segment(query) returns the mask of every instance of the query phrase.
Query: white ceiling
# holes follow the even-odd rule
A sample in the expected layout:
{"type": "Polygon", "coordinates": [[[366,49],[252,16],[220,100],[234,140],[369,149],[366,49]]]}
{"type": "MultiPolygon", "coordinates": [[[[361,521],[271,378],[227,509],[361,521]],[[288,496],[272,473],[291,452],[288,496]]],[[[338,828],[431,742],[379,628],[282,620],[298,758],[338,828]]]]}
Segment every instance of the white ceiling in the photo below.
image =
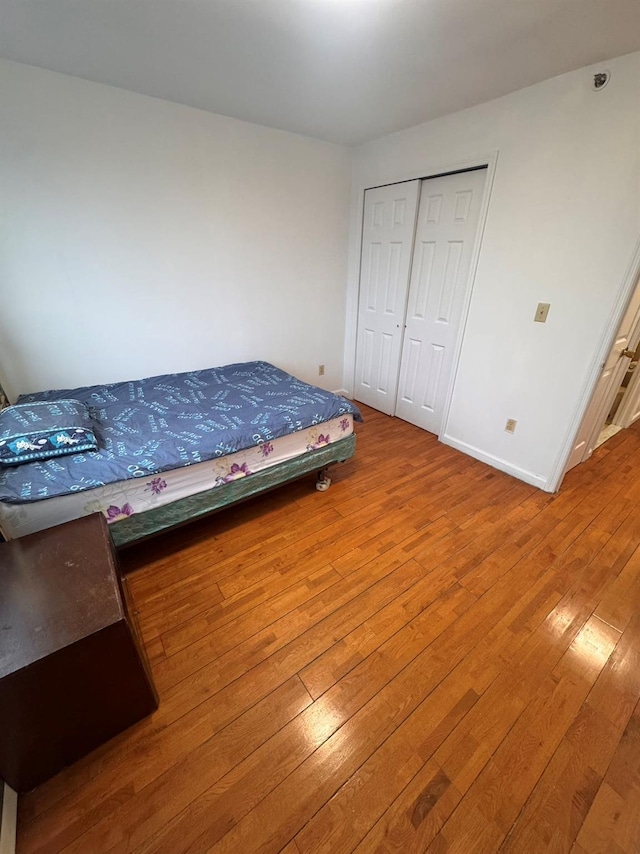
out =
{"type": "Polygon", "coordinates": [[[0,56],[261,124],[342,143],[356,144],[502,95],[570,70],[640,49],[640,0],[0,0],[0,56]]]}

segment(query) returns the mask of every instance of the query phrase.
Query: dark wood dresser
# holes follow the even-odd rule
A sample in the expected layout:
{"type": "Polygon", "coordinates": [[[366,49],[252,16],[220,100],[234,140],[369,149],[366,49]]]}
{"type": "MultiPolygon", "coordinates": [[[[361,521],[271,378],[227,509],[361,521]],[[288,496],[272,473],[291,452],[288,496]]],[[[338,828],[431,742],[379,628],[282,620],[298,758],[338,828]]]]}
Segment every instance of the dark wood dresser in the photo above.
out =
{"type": "Polygon", "coordinates": [[[158,707],[158,699],[131,609],[127,605],[126,583],[120,573],[117,556],[103,515],[96,514],[0,545],[0,775],[15,791],[26,792],[158,707]]]}

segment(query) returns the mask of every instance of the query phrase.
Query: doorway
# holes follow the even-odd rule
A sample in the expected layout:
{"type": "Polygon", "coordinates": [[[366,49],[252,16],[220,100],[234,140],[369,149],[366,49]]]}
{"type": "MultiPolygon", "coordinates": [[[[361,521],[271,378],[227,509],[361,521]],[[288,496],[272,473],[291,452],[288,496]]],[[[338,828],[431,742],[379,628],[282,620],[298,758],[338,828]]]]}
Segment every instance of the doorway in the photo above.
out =
{"type": "Polygon", "coordinates": [[[456,353],[465,319],[471,285],[473,260],[480,231],[487,167],[482,167],[374,188],[365,191],[356,351],[355,398],[389,415],[395,415],[438,435],[442,432],[456,360],[456,353]]]}
{"type": "Polygon", "coordinates": [[[603,365],[601,374],[579,429],[575,444],[569,458],[565,472],[590,458],[594,450],[618,432],[640,419],[640,373],[637,369],[640,353],[640,277],[638,277],[633,293],[607,358],[603,365]]]}

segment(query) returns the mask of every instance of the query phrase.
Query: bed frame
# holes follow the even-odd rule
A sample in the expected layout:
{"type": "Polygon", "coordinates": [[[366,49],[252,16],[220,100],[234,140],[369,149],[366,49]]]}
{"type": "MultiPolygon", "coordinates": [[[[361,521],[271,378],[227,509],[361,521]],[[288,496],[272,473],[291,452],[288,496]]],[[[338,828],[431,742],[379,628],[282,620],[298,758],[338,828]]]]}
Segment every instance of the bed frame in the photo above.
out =
{"type": "Polygon", "coordinates": [[[110,531],[116,547],[122,548],[167,530],[195,520],[316,471],[318,475],[317,489],[324,491],[330,482],[326,475],[327,468],[336,463],[345,461],[355,454],[356,437],[355,433],[338,441],[238,480],[180,499],[168,504],[130,516],[111,525],[110,531]]]}

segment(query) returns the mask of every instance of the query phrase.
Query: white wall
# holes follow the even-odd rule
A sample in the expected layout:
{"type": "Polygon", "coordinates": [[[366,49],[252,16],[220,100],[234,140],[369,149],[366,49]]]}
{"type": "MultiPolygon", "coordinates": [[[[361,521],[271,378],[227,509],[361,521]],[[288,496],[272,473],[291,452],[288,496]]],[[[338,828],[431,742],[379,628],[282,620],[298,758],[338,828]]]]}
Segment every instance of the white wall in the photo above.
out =
{"type": "Polygon", "coordinates": [[[0,61],[0,296],[0,377],[11,394],[44,388],[115,380],[261,357],[328,388],[350,387],[353,374],[362,194],[365,187],[425,175],[500,151],[447,432],[452,443],[543,486],[547,484],[577,409],[640,226],[640,53],[610,61],[611,83],[598,94],[591,90],[592,69],[583,69],[480,106],[378,140],[355,150],[351,205],[344,380],[342,375],[350,154],[340,147],[7,61],[0,61]],[[531,322],[537,301],[551,302],[550,318],[544,326],[531,322]],[[504,421],[518,419],[516,435],[505,434],[504,421]],[[317,364],[327,364],[324,380],[317,377],[317,364]]]}
{"type": "Polygon", "coordinates": [[[429,175],[458,163],[479,160],[490,151],[500,151],[446,434],[448,442],[532,482],[547,487],[578,409],[611,312],[640,229],[640,52],[593,67],[567,74],[494,101],[372,142],[355,151],[353,178],[345,372],[346,387],[352,389],[362,196],[365,187],[429,175]],[[593,71],[604,67],[613,72],[608,86],[598,93],[591,90],[593,71]],[[551,302],[548,321],[544,325],[532,322],[537,302],[551,302]],[[504,432],[506,418],[518,419],[515,435],[504,432]]]}
{"type": "Polygon", "coordinates": [[[105,382],[253,359],[266,359],[303,378],[334,389],[342,385],[350,166],[345,148],[7,61],[0,61],[0,194],[2,210],[0,234],[0,375],[10,393],[105,382]],[[319,363],[326,364],[326,376],[318,378],[319,363]]]}

